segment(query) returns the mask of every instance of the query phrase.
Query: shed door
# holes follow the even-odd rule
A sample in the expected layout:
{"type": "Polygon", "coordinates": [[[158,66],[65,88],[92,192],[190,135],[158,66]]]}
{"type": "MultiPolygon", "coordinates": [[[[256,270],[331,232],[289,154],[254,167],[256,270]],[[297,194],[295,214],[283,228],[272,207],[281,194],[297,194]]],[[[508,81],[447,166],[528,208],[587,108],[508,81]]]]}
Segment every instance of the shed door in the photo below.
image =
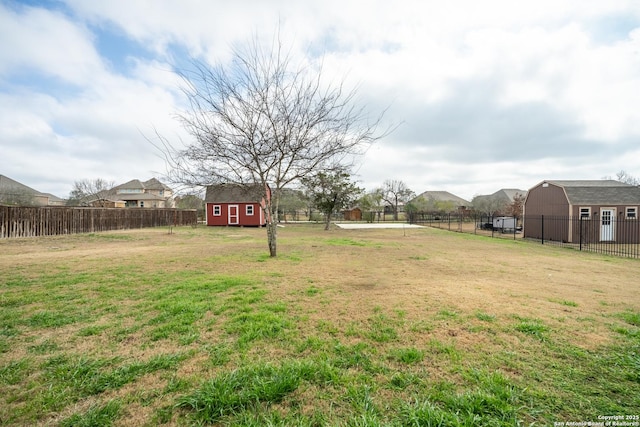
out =
{"type": "Polygon", "coordinates": [[[615,209],[601,209],[601,218],[600,241],[615,241],[615,209]]]}
{"type": "Polygon", "coordinates": [[[228,208],[228,224],[231,225],[237,225],[239,222],[239,216],[238,214],[239,210],[238,205],[229,205],[228,208]]]}

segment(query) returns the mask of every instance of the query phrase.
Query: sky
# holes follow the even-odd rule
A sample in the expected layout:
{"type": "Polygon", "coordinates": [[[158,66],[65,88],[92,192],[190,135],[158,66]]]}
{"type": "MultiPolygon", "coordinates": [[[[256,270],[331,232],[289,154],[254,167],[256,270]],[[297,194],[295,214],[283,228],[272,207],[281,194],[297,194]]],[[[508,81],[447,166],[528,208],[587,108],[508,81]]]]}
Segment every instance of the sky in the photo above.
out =
{"type": "Polygon", "coordinates": [[[448,191],[467,200],[505,188],[529,189],[545,179],[598,179],[615,176],[621,170],[640,177],[640,0],[597,0],[449,0],[362,1],[236,0],[74,0],[28,1],[0,0],[0,173],[37,190],[67,198],[75,181],[100,178],[120,184],[135,179],[161,178],[167,171],[160,152],[149,142],[157,132],[173,142],[190,140],[176,117],[185,106],[176,69],[194,59],[212,64],[228,64],[233,46],[245,45],[254,37],[271,41],[275,31],[300,61],[322,59],[323,75],[358,91],[357,102],[374,118],[384,110],[383,123],[396,129],[370,147],[358,163],[356,179],[366,191],[381,186],[385,180],[401,180],[417,194],[427,191],[448,191]]]}

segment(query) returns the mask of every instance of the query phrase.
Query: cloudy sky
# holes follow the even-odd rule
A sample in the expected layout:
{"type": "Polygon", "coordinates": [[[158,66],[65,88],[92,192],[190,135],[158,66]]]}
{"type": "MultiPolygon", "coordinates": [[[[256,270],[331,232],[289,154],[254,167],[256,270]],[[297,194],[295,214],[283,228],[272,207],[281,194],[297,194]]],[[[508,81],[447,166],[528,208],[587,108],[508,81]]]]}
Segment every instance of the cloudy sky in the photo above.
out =
{"type": "Polygon", "coordinates": [[[325,73],[358,88],[359,100],[373,116],[388,107],[384,121],[399,128],[369,149],[357,171],[361,186],[371,190],[387,179],[403,180],[416,194],[426,190],[445,190],[467,199],[503,188],[528,189],[544,179],[599,179],[623,171],[640,177],[640,0],[435,1],[259,0],[73,0],[29,1],[0,0],[0,173],[40,191],[67,198],[75,180],[101,178],[121,183],[135,178],[145,180],[165,173],[164,163],[147,138],[156,130],[171,140],[187,137],[174,117],[183,104],[174,68],[192,58],[219,63],[229,60],[231,47],[248,41],[253,36],[271,38],[278,27],[282,38],[298,56],[323,57],[325,73]]]}

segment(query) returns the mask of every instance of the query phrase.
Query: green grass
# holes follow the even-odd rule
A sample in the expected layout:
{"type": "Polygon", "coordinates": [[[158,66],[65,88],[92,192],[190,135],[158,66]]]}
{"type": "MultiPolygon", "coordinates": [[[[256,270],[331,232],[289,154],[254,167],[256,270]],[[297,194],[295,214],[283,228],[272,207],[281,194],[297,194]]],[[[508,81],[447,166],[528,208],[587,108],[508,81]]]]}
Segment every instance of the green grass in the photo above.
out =
{"type": "Polygon", "coordinates": [[[75,414],[65,419],[60,423],[60,427],[104,427],[111,426],[118,418],[120,414],[122,406],[121,402],[117,400],[112,400],[103,405],[96,405],[91,407],[83,413],[75,414]]]}
{"type": "MultiPolygon", "coordinates": [[[[16,268],[0,270],[0,425],[110,426],[125,422],[142,425],[351,426],[479,426],[551,425],[555,422],[593,420],[604,414],[634,414],[640,406],[640,309],[632,297],[618,301],[603,284],[593,310],[584,295],[538,294],[531,290],[514,296],[510,309],[471,300],[483,298],[462,293],[459,301],[446,295],[455,285],[438,287],[434,274],[442,270],[447,277],[466,267],[459,260],[467,245],[491,245],[490,251],[521,252],[550,261],[553,256],[523,243],[495,243],[426,231],[412,231],[411,238],[393,240],[382,234],[325,234],[310,227],[287,227],[280,238],[286,255],[273,260],[259,251],[264,241],[260,230],[197,228],[174,233],[169,242],[157,242],[158,235],[120,235],[115,233],[68,237],[69,246],[89,243],[129,249],[120,259],[116,250],[101,256],[61,257],[51,260],[20,261],[16,268]],[[377,270],[371,255],[383,250],[393,263],[377,270]],[[323,262],[333,262],[345,271],[312,275],[323,262]],[[413,284],[406,286],[403,268],[420,268],[413,284]],[[588,343],[580,333],[592,333],[601,340],[588,343]],[[550,313],[511,309],[552,308],[550,313]],[[438,239],[448,239],[442,247],[431,249],[438,239]],[[166,244],[168,251],[145,255],[166,244]],[[201,238],[201,246],[190,248],[189,243],[201,238]],[[376,287],[352,286],[375,281],[376,287]],[[136,252],[140,242],[150,244],[136,252]]],[[[619,264],[637,272],[637,262],[626,260],[619,264]]],[[[588,264],[604,262],[594,255],[589,255],[588,264]]],[[[461,277],[475,279],[474,272],[462,271],[461,277]]]]}

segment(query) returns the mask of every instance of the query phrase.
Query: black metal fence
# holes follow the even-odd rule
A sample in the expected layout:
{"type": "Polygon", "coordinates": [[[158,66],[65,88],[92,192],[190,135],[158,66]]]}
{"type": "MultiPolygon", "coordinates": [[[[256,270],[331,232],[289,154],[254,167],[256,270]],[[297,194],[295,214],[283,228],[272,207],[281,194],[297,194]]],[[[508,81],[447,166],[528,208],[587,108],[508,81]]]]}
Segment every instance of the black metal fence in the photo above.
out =
{"type": "Polygon", "coordinates": [[[451,231],[476,234],[496,238],[523,239],[528,241],[573,248],[582,251],[587,251],[625,257],[640,258],[640,220],[629,218],[617,218],[613,217],[603,218],[531,215],[520,218],[513,217],[478,215],[467,213],[445,214],[441,215],[417,213],[408,218],[409,222],[451,231]]]}
{"type": "Polygon", "coordinates": [[[195,225],[197,221],[197,210],[170,209],[134,208],[96,208],[74,207],[34,207],[0,206],[0,238],[27,237],[69,234],[163,226],[195,225]]]}

